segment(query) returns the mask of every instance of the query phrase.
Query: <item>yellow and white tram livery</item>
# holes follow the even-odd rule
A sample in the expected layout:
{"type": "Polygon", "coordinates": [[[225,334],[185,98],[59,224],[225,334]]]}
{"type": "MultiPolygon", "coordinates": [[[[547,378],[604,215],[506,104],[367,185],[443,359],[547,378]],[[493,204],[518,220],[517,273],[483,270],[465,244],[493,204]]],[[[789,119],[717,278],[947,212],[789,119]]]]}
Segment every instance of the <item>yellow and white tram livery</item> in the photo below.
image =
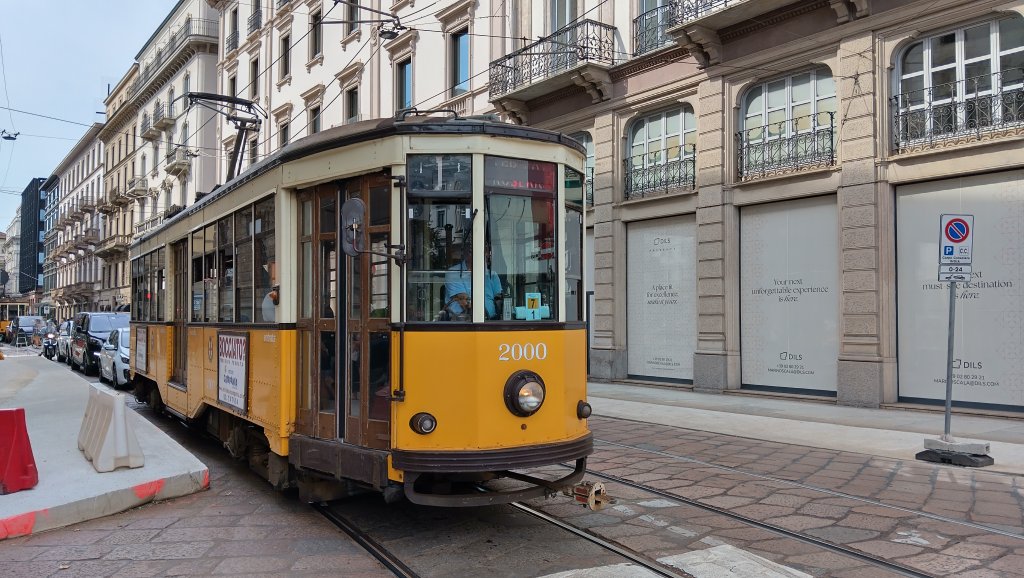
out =
{"type": "Polygon", "coordinates": [[[405,114],[395,118],[366,121],[326,130],[290,144],[204,197],[132,245],[132,365],[137,397],[183,419],[203,425],[277,487],[297,485],[306,499],[330,499],[362,487],[421,504],[459,506],[506,502],[549,493],[578,482],[593,446],[587,423],[585,327],[583,320],[583,148],[565,135],[483,119],[405,114]],[[569,462],[576,467],[544,477],[528,471],[532,468],[569,462]],[[479,492],[478,483],[497,478],[516,480],[494,492],[479,492]]]}

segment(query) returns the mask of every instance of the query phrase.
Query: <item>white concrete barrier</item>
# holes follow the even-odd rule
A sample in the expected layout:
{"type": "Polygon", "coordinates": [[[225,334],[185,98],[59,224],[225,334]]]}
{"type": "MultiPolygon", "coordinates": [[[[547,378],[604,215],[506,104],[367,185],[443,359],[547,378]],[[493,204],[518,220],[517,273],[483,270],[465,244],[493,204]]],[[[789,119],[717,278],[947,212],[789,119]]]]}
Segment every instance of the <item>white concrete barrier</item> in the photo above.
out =
{"type": "Polygon", "coordinates": [[[92,384],[78,439],[78,447],[91,462],[97,472],[108,472],[120,467],[136,468],[144,466],[144,456],[129,418],[123,394],[112,391],[103,386],[92,384]]]}

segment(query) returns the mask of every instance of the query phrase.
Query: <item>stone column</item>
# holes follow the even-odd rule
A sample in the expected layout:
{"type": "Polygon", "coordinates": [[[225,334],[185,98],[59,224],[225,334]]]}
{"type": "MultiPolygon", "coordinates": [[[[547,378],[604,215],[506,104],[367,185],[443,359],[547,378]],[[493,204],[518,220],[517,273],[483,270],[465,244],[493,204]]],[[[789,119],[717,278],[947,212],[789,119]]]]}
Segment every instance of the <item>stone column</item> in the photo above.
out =
{"type": "Polygon", "coordinates": [[[607,113],[595,118],[593,133],[595,152],[594,193],[594,207],[591,217],[594,227],[594,308],[591,314],[593,343],[591,351],[591,376],[600,379],[620,379],[626,377],[625,336],[626,316],[625,269],[625,243],[624,226],[614,221],[613,201],[622,187],[615,187],[615,180],[620,173],[614,164],[616,149],[616,133],[613,114],[607,113]]]}
{"type": "Polygon", "coordinates": [[[841,290],[841,341],[838,365],[838,400],[839,404],[872,407],[895,400],[895,276],[892,193],[887,183],[880,180],[875,162],[884,143],[878,131],[887,121],[886,98],[875,93],[877,79],[872,33],[865,32],[844,39],[840,47],[839,70],[834,72],[839,100],[839,111],[836,115],[836,128],[841,138],[838,149],[841,163],[841,184],[838,194],[840,216],[841,290]]]}
{"type": "Polygon", "coordinates": [[[725,183],[725,172],[731,165],[726,156],[733,148],[728,130],[725,85],[721,78],[715,77],[701,83],[698,89],[698,137],[696,165],[698,194],[697,233],[698,342],[694,360],[694,386],[696,390],[718,392],[739,387],[738,264],[738,211],[732,204],[730,192],[725,183]]]}

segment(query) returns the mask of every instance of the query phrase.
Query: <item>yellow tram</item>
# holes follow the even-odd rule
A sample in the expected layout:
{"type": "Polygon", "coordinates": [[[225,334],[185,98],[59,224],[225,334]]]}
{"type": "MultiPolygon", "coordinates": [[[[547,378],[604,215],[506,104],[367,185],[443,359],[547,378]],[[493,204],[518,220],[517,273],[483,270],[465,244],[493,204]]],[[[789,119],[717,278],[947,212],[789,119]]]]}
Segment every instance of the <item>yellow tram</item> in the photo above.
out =
{"type": "Polygon", "coordinates": [[[0,299],[0,343],[4,340],[8,326],[12,320],[19,316],[28,315],[32,315],[32,308],[30,304],[26,302],[19,302],[0,299]]]}
{"type": "Polygon", "coordinates": [[[297,486],[306,500],[330,499],[366,487],[420,504],[459,506],[507,502],[565,489],[581,479],[593,444],[587,421],[583,296],[583,148],[562,134],[501,123],[494,118],[433,116],[407,111],[394,118],[353,123],[308,136],[265,158],[132,245],[132,365],[136,397],[181,418],[202,424],[277,487],[297,486]],[[573,473],[543,480],[522,470],[573,461],[573,473]],[[515,480],[500,491],[484,493],[471,489],[476,483],[498,478],[515,480]]]}

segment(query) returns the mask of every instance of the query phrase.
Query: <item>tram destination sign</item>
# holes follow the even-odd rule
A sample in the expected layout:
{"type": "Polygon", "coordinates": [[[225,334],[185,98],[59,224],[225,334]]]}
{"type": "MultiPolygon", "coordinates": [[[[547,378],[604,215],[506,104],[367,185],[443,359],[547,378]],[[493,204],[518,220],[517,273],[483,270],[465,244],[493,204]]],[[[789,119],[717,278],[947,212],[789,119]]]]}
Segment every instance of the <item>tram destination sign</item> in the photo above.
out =
{"type": "Polygon", "coordinates": [[[974,215],[944,214],[940,216],[940,246],[938,281],[970,282],[972,277],[971,271],[973,248],[974,215]]]}

